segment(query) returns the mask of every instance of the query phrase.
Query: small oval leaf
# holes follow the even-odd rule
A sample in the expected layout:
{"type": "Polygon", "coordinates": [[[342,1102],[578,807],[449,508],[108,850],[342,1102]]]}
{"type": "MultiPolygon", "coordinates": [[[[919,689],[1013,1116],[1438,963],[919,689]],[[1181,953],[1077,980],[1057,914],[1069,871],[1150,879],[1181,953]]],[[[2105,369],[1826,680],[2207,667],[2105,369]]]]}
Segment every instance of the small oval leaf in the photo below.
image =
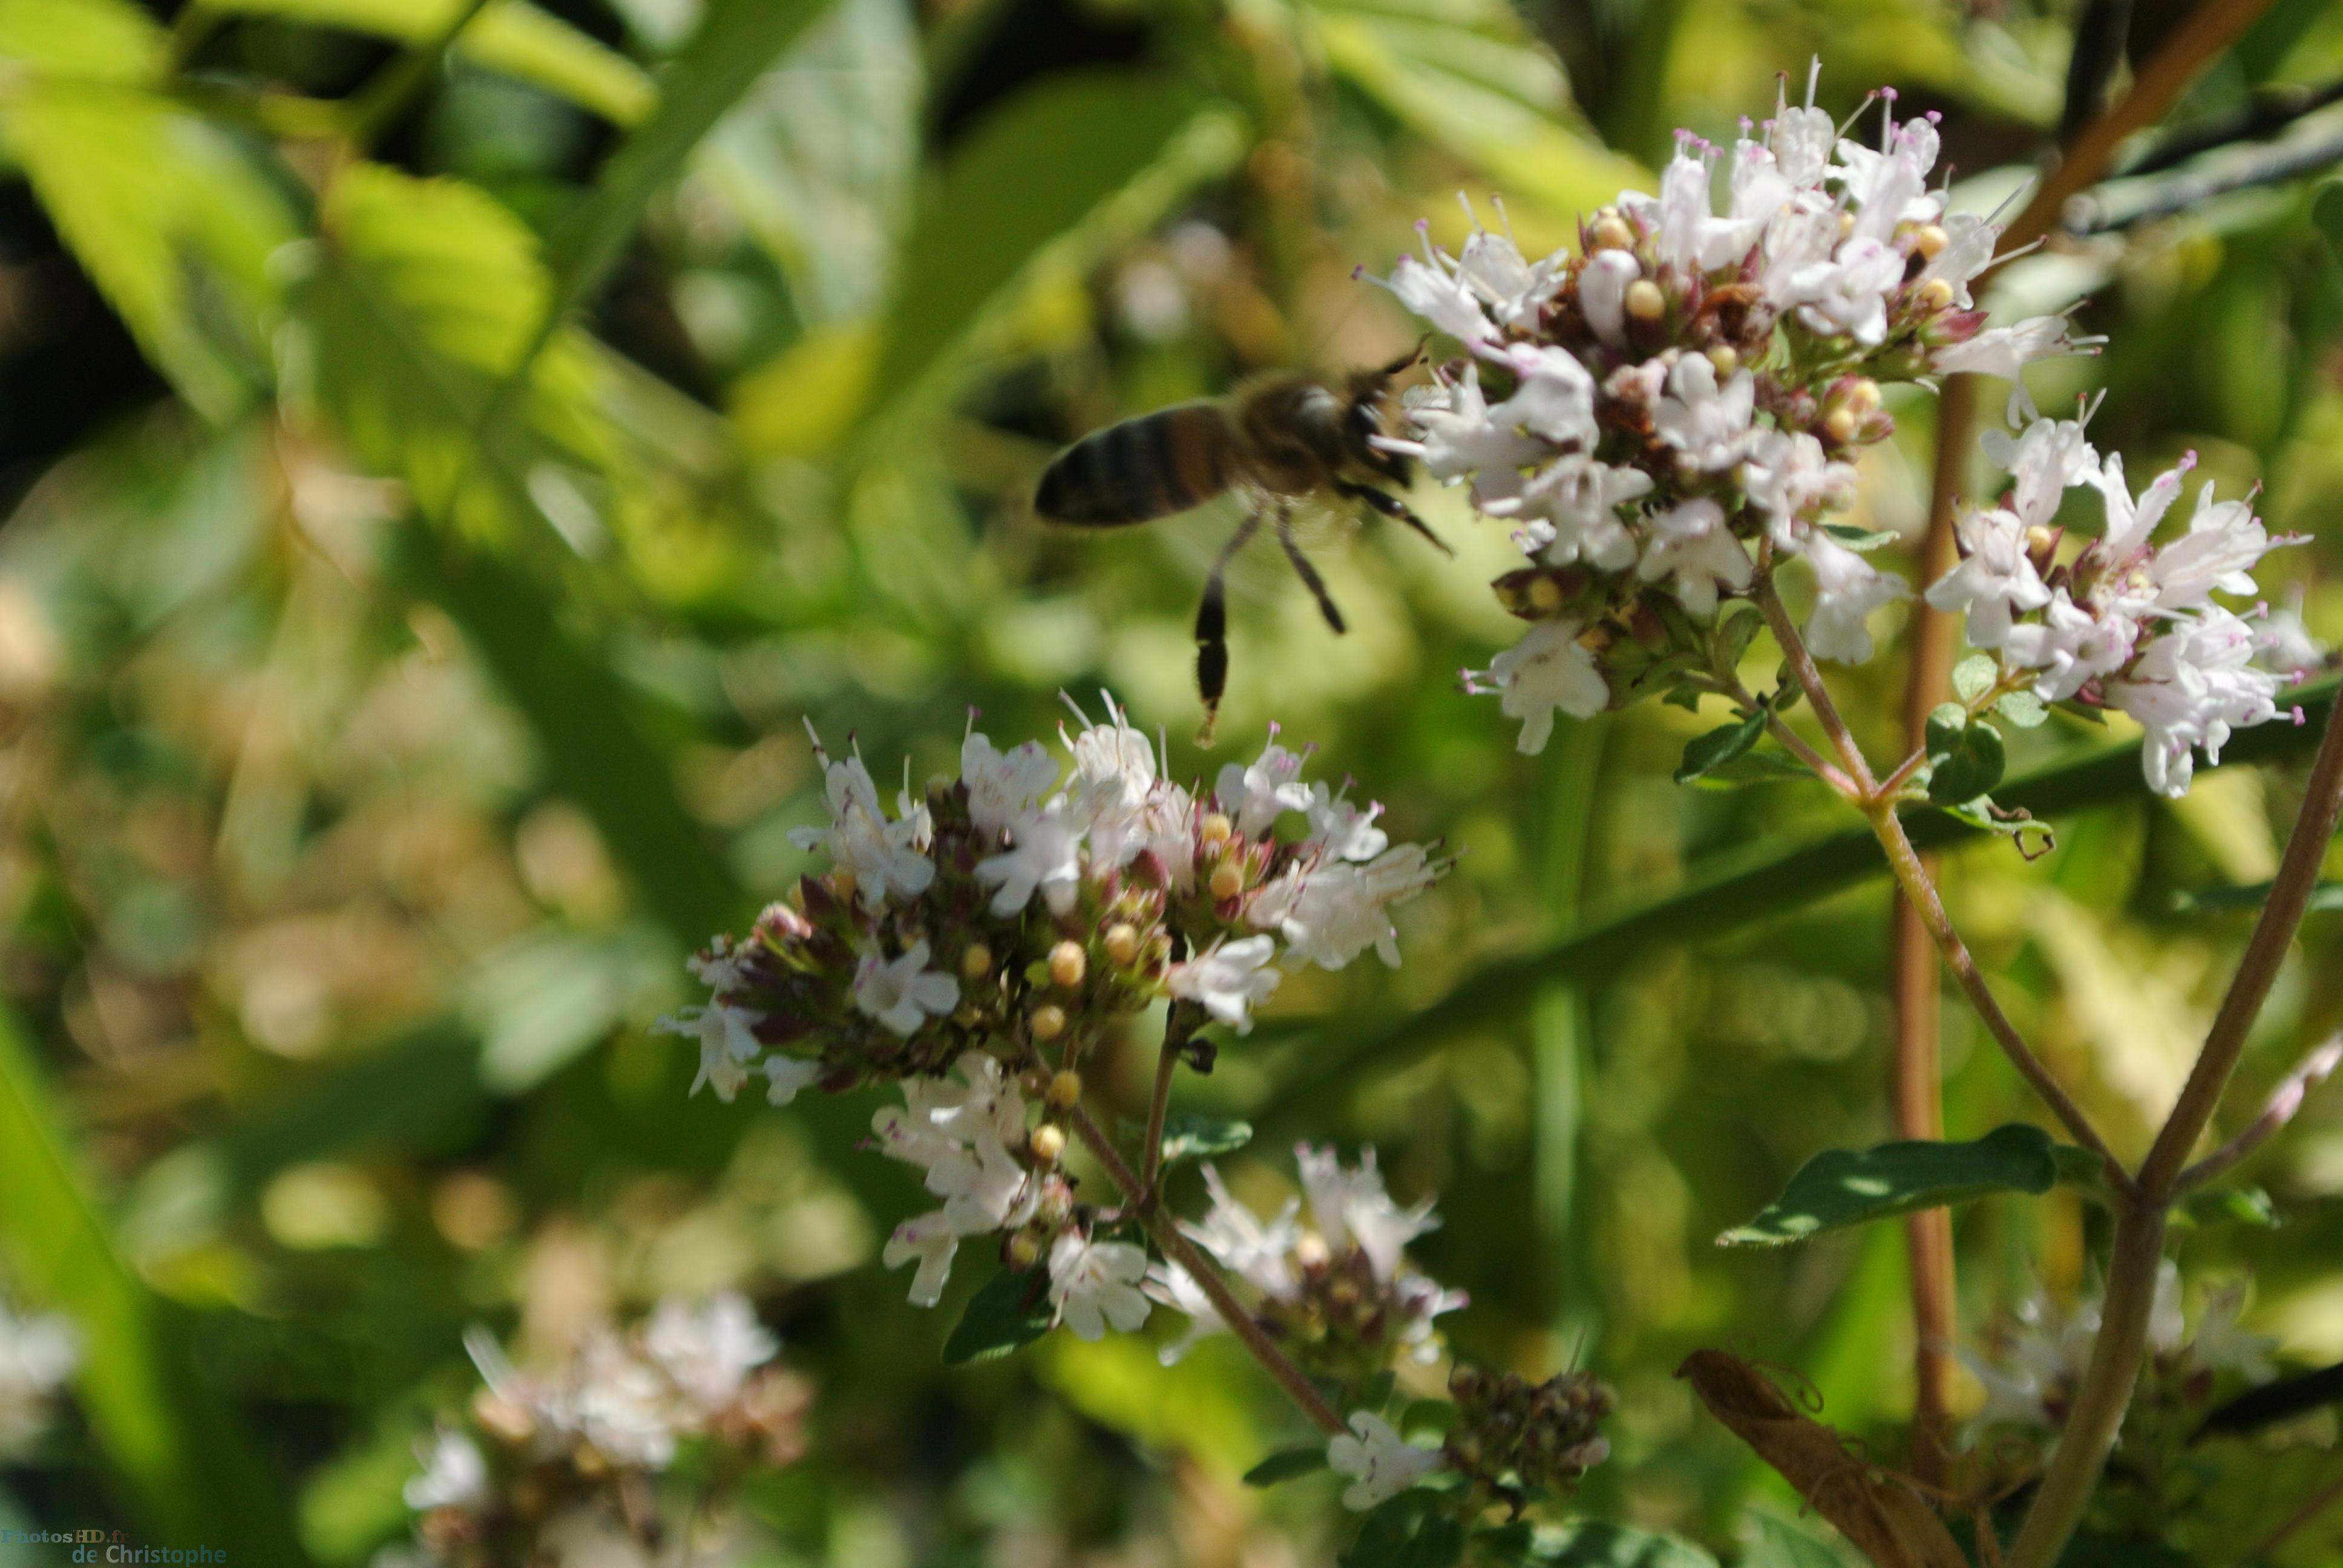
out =
{"type": "Polygon", "coordinates": [[[2053,1139],[2040,1128],[2011,1123],[1971,1142],[1896,1141],[1861,1151],[1832,1150],[1813,1157],[1792,1176],[1783,1194],[1750,1221],[1720,1235],[1719,1245],[1773,1246],[1801,1241],[1818,1234],[2000,1192],[2044,1193],[2058,1180],[2059,1169],[2053,1139]]]}
{"type": "Polygon", "coordinates": [[[1054,1315],[1048,1299],[1046,1276],[1039,1271],[1021,1273],[1002,1270],[970,1297],[961,1318],[948,1339],[942,1357],[946,1364],[958,1365],[1005,1356],[1047,1333],[1052,1325],[1054,1315]]]}

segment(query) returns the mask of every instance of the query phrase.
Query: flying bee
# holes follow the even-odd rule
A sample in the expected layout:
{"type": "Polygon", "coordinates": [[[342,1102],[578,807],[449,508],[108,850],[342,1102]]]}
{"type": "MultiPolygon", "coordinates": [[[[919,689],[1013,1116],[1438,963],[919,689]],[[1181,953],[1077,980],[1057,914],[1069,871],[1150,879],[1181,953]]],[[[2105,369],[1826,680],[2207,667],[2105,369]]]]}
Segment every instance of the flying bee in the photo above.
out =
{"type": "Polygon", "coordinates": [[[1194,622],[1197,683],[1206,715],[1198,739],[1209,745],[1228,673],[1224,573],[1232,558],[1269,521],[1290,562],[1334,633],[1346,631],[1345,620],[1293,533],[1293,512],[1303,506],[1354,503],[1403,523],[1446,553],[1453,553],[1385,483],[1404,489],[1413,475],[1409,457],[1379,447],[1390,383],[1422,357],[1419,348],[1379,368],[1356,370],[1336,387],[1312,377],[1284,374],[1256,382],[1225,399],[1185,402],[1095,431],[1061,452],[1041,475],[1033,504],[1038,514],[1052,521],[1087,527],[1121,527],[1184,512],[1233,489],[1249,503],[1246,518],[1212,561],[1194,622]]]}

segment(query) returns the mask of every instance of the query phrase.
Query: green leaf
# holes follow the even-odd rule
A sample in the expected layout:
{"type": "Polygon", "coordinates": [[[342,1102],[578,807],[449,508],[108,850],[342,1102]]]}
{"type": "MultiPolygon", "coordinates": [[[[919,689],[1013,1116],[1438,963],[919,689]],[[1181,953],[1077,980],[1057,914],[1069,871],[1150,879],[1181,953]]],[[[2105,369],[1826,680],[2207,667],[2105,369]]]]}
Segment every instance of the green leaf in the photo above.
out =
{"type": "Polygon", "coordinates": [[[1241,1480],[1248,1486],[1265,1488],[1328,1468],[1324,1445],[1292,1448],[1272,1453],[1245,1473],[1241,1480]]]}
{"type": "Polygon", "coordinates": [[[1796,1526],[1770,1514],[1759,1513],[1749,1516],[1755,1528],[1750,1546],[1740,1561],[1737,1568],[1848,1568],[1849,1560],[1841,1553],[1796,1526]]]}
{"type": "MultiPolygon", "coordinates": [[[[1367,1068],[1386,1069],[1432,1052],[1461,1031],[1511,1019],[1549,981],[1596,978],[1614,973],[1657,944],[1696,942],[1768,920],[1886,873],[1882,853],[1868,828],[1856,828],[1789,846],[1760,846],[1701,865],[1676,891],[1600,914],[1558,942],[1490,960],[1431,1006],[1405,1014],[1344,1015],[1279,1030],[1257,1027],[1255,1039],[1311,1036],[1309,1049],[1293,1051],[1269,1102],[1254,1113],[1255,1125],[1285,1127],[1333,1085],[1352,1081],[1367,1068]]],[[[2046,816],[2149,797],[2141,775],[2138,742],[2107,745],[2010,781],[1997,794],[2004,807],[2046,816]]],[[[2298,691],[2308,723],[2261,725],[2237,732],[2224,749],[2225,766],[2297,758],[2314,750],[2338,688],[2329,678],[2298,691]]],[[[1901,814],[1909,837],[1924,851],[1957,847],[1988,830],[1936,809],[1915,809],[1901,814]]]]}
{"type": "Polygon", "coordinates": [[[1735,721],[1708,731],[1688,742],[1674,778],[1678,785],[1688,783],[1749,753],[1764,734],[1768,714],[1760,708],[1735,721]]]}
{"type": "Polygon", "coordinates": [[[2038,1127],[2011,1123],[1971,1142],[1896,1141],[1862,1151],[1830,1150],[1812,1158],[1792,1176],[1783,1194],[1747,1222],[1719,1236],[1720,1245],[1781,1245],[1925,1209],[1941,1207],[2001,1192],[2045,1193],[2058,1181],[2059,1169],[2051,1137],[2038,1127]]]}
{"type": "Polygon", "coordinates": [[[908,395],[1045,247],[1073,231],[1171,152],[1182,131],[1196,121],[1201,104],[1188,88],[1164,76],[1092,71],[1047,77],[990,114],[968,136],[942,173],[938,197],[921,212],[904,256],[873,384],[886,395],[908,395]]]}
{"type": "Polygon", "coordinates": [[[1534,1525],[1524,1521],[1476,1533],[1473,1538],[1477,1560],[1526,1568],[1718,1568],[1715,1558],[1698,1547],[1674,1536],[1656,1534],[1598,1521],[1584,1521],[1562,1526],[1534,1525]]]}
{"type": "MultiPolygon", "coordinates": [[[[2177,890],[2173,896],[2173,908],[2179,913],[2221,913],[2258,910],[2268,900],[2274,884],[2265,881],[2248,885],[2215,887],[2177,890]]],[[[2331,912],[2343,909],[2343,882],[2328,881],[2317,884],[2309,894],[2308,912],[2331,912]]]]}
{"type": "Polygon", "coordinates": [[[2319,192],[2312,204],[2311,216],[2314,226],[2338,263],[2343,263],[2343,180],[2328,183],[2319,192]]]}
{"type": "Polygon", "coordinates": [[[1956,727],[1941,723],[1941,716],[1958,709],[1949,703],[1931,716],[1927,727],[1928,754],[1932,770],[1928,785],[1928,799],[1942,808],[1962,805],[1988,795],[2002,779],[2006,767],[2006,751],[2001,735],[1991,724],[1978,718],[1956,727]]]}
{"type": "Polygon", "coordinates": [[[1649,187],[1650,176],[1640,166],[1602,146],[1578,120],[1561,68],[1512,6],[1497,0],[1311,0],[1302,14],[1313,25],[1315,42],[1336,74],[1426,139],[1476,166],[1512,197],[1540,202],[1558,216],[1593,208],[1613,200],[1623,186],[1649,187]]]}
{"type": "Polygon", "coordinates": [[[1045,1335],[1053,1324],[1053,1311],[1048,1297],[1046,1274],[1041,1271],[1015,1272],[1004,1269],[985,1283],[969,1302],[960,1319],[947,1340],[942,1358],[947,1364],[958,1365],[1003,1357],[1045,1335]]]}
{"type": "Polygon", "coordinates": [[[1694,788],[1715,791],[1724,791],[1754,785],[1788,781],[1816,782],[1817,777],[1805,763],[1783,748],[1760,744],[1745,755],[1706,772],[1694,781],[1694,788]]]}
{"type": "Polygon", "coordinates": [[[1998,661],[1991,654],[1973,653],[1959,662],[1951,675],[1954,688],[1965,703],[1972,703],[1992,687],[2000,677],[1998,661]]]}
{"type": "Polygon", "coordinates": [[[1464,1524],[1441,1509],[1442,1499],[1434,1493],[1414,1489],[1390,1499],[1368,1513],[1352,1549],[1338,1559],[1342,1568],[1451,1568],[1463,1560],[1466,1536],[1464,1524]]]}
{"type": "MultiPolygon", "coordinates": [[[[639,66],[565,22],[522,0],[489,0],[454,39],[453,51],[477,65],[528,82],[619,125],[632,124],[649,112],[656,95],[649,78],[639,66]]],[[[441,36],[471,0],[202,0],[203,9],[213,14],[271,16],[312,25],[336,27],[411,45],[427,44],[441,36]]]]}
{"type": "Polygon", "coordinates": [[[1995,711],[2018,728],[2027,729],[2037,728],[2048,720],[2049,709],[2032,690],[2020,689],[2005,693],[1995,705],[1995,711]]]}
{"type": "Polygon", "coordinates": [[[2111,1534],[2087,1528],[2073,1535],[2057,1559],[2057,1568],[2200,1568],[2197,1558],[2156,1540],[2111,1534]]]}
{"type": "Polygon", "coordinates": [[[2250,1229],[2273,1230],[2283,1224],[2268,1194],[2259,1188],[2200,1189],[2187,1195],[2171,1213],[2172,1221],[2182,1228],[2197,1229],[2234,1223],[2250,1229]]]}
{"type": "Polygon", "coordinates": [[[1855,526],[1841,524],[1822,524],[1821,528],[1844,548],[1858,552],[1865,552],[1900,542],[1901,536],[1890,530],[1866,530],[1855,526]]]}
{"type": "Polygon", "coordinates": [[[0,1009],[0,1242],[12,1280],[32,1305],[67,1316],[80,1339],[82,1360],[75,1379],[78,1399],[100,1450],[135,1495],[140,1510],[171,1545],[213,1547],[244,1562],[297,1563],[307,1561],[294,1537],[287,1495],[257,1459],[241,1422],[191,1362],[174,1318],[126,1265],[92,1199],[46,1085],[12,1012],[0,1009]]]}
{"type": "MultiPolygon", "coordinates": [[[[1252,1138],[1252,1127],[1245,1121],[1218,1118],[1188,1112],[1173,1112],[1165,1119],[1161,1158],[1166,1166],[1183,1161],[1209,1158],[1233,1152],[1244,1147],[1252,1138]]],[[[1145,1129],[1143,1123],[1125,1123],[1125,1131],[1143,1138],[1145,1129]]]]}

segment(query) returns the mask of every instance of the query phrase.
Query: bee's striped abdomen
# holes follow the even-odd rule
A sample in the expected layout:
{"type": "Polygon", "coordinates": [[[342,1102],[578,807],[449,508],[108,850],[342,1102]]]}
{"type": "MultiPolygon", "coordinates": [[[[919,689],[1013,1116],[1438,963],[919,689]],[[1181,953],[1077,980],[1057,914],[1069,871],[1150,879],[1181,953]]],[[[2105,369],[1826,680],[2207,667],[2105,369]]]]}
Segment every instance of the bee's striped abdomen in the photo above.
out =
{"type": "Polygon", "coordinates": [[[1042,474],[1034,499],[1037,513],[1055,521],[1101,526],[1138,523],[1197,507],[1230,487],[1236,477],[1235,456],[1225,413],[1214,404],[1200,402],[1180,405],[1096,431],[1062,452],[1042,474]]]}

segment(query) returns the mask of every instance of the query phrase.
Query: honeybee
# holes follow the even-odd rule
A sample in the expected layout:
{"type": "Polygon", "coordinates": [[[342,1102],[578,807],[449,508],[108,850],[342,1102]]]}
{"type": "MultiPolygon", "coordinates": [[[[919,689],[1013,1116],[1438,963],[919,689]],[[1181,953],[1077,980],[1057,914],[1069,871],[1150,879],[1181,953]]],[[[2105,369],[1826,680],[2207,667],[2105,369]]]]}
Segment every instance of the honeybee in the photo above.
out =
{"type": "Polygon", "coordinates": [[[1446,553],[1453,553],[1407,505],[1382,486],[1407,487],[1413,467],[1406,454],[1383,449],[1373,438],[1385,434],[1383,405],[1393,378],[1419,360],[1418,349],[1379,368],[1354,370],[1337,386],[1306,375],[1282,375],[1258,381],[1227,398],[1179,404],[1095,431],[1062,451],[1041,474],[1033,501],[1036,513],[1051,521],[1086,527],[1121,527],[1187,511],[1232,489],[1246,497],[1249,513],[1212,564],[1195,617],[1196,678],[1205,714],[1198,742],[1210,744],[1228,672],[1224,573],[1232,558],[1269,521],[1290,562],[1334,633],[1346,631],[1345,619],[1293,535],[1293,513],[1302,506],[1356,503],[1404,524],[1446,553]]]}

